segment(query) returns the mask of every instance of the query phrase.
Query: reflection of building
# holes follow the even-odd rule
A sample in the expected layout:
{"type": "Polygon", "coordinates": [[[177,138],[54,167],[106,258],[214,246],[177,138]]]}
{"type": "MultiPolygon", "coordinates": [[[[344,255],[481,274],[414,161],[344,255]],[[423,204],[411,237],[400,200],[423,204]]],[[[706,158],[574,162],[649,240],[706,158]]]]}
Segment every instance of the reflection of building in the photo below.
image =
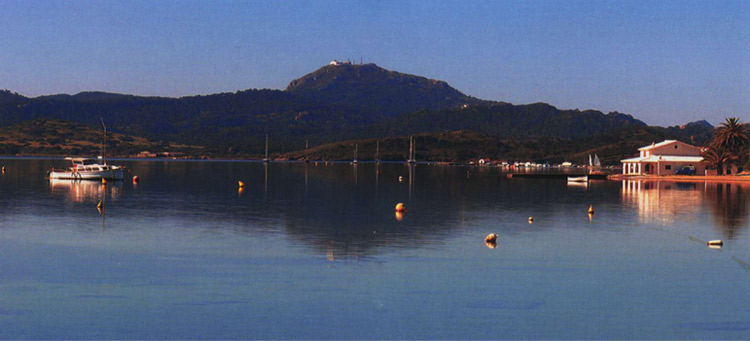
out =
{"type": "Polygon", "coordinates": [[[658,175],[669,175],[674,174],[681,168],[685,166],[691,166],[695,167],[696,174],[703,175],[705,172],[706,162],[700,154],[702,149],[676,140],[665,140],[665,141],[645,147],[639,148],[640,155],[635,158],[620,160],[623,164],[623,175],[643,175],[647,174],[658,175]]]}
{"type": "Polygon", "coordinates": [[[622,196],[624,202],[632,204],[637,207],[640,221],[671,223],[679,216],[686,217],[690,217],[695,210],[703,205],[704,184],[690,183],[683,183],[667,181],[635,180],[623,180],[622,185],[622,196]]]}
{"type": "Polygon", "coordinates": [[[85,181],[50,179],[50,190],[54,193],[66,193],[70,201],[82,203],[87,201],[94,202],[105,199],[104,196],[107,195],[109,199],[117,199],[121,194],[122,182],[118,181],[113,181],[106,185],[96,181],[85,181]]]}
{"type": "Polygon", "coordinates": [[[743,229],[747,227],[747,219],[750,214],[750,184],[740,183],[705,182],[682,182],[647,180],[622,180],[622,198],[624,203],[631,204],[636,207],[641,221],[647,222],[672,223],[677,220],[689,221],[700,211],[708,211],[719,229],[726,238],[733,239],[743,229]]]}

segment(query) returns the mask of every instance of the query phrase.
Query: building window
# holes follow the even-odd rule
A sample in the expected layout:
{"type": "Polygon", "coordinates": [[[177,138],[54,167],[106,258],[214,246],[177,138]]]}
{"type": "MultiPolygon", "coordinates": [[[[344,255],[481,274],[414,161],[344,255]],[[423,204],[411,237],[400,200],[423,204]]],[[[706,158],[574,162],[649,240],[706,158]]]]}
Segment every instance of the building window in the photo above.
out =
{"type": "Polygon", "coordinates": [[[671,170],[671,165],[666,165],[665,168],[667,170],[671,170]]]}
{"type": "Polygon", "coordinates": [[[678,145],[674,145],[674,148],[677,149],[678,147],[678,145]]]}

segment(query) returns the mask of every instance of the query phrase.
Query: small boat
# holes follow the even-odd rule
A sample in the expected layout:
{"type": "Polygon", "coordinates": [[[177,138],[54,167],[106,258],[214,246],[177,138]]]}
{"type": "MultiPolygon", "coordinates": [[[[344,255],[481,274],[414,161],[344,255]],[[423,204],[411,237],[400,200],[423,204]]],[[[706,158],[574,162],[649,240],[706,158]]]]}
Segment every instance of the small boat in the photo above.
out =
{"type": "Polygon", "coordinates": [[[588,182],[588,176],[584,175],[585,176],[573,177],[570,176],[567,178],[568,182],[588,182]]]}
{"type": "Polygon", "coordinates": [[[71,160],[72,166],[66,170],[57,170],[53,168],[49,172],[49,178],[52,179],[90,180],[99,180],[103,179],[112,180],[122,180],[124,172],[122,166],[108,165],[103,159],[85,158],[75,158],[67,157],[66,160],[71,160]],[[103,163],[98,163],[100,159],[103,163]]]}

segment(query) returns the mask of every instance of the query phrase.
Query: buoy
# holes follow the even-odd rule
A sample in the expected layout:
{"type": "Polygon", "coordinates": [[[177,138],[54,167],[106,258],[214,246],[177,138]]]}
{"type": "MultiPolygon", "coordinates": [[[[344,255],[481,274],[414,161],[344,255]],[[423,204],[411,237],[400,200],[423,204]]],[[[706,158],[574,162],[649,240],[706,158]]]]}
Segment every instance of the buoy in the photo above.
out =
{"type": "Polygon", "coordinates": [[[398,203],[395,207],[395,211],[397,212],[401,212],[402,213],[407,211],[403,203],[398,203]]]}
{"type": "Polygon", "coordinates": [[[244,188],[244,184],[245,185],[243,181],[238,181],[238,184],[239,188],[244,188]]]}
{"type": "Polygon", "coordinates": [[[138,183],[139,181],[139,180],[138,176],[133,176],[132,181],[134,183],[138,183]]]}
{"type": "Polygon", "coordinates": [[[102,178],[102,184],[107,184],[107,182],[106,178],[102,178]]]}
{"type": "Polygon", "coordinates": [[[105,206],[104,205],[102,201],[99,201],[99,202],[96,207],[98,208],[96,209],[101,209],[105,206]]]}
{"type": "Polygon", "coordinates": [[[591,204],[588,210],[588,213],[591,214],[595,213],[594,212],[593,204],[592,206],[591,204]]]}
{"type": "Polygon", "coordinates": [[[495,249],[497,247],[497,243],[494,241],[485,241],[485,245],[490,249],[495,249]]]}
{"type": "Polygon", "coordinates": [[[403,182],[403,176],[399,176],[398,179],[399,182],[403,182]]]}
{"type": "Polygon", "coordinates": [[[590,222],[594,221],[593,220],[593,218],[594,214],[592,213],[588,213],[588,217],[590,222]]]}
{"type": "Polygon", "coordinates": [[[528,220],[529,224],[532,224],[534,220],[534,218],[530,216],[529,218],[528,216],[528,220]]]}
{"type": "Polygon", "coordinates": [[[712,246],[721,246],[723,245],[723,241],[721,240],[711,240],[707,242],[707,245],[712,246]]]}
{"type": "Polygon", "coordinates": [[[489,233],[485,238],[485,242],[496,242],[496,241],[498,237],[495,233],[489,233]]]}
{"type": "Polygon", "coordinates": [[[404,216],[404,213],[402,212],[396,211],[395,214],[395,219],[398,221],[402,221],[404,216]]]}

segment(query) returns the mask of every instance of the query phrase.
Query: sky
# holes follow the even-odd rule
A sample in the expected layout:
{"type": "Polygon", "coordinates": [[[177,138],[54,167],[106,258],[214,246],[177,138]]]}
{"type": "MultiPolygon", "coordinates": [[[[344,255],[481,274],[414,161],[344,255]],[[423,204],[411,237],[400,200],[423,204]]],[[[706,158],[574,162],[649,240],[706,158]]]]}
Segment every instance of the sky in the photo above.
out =
{"type": "Polygon", "coordinates": [[[388,0],[326,1],[168,1],[28,1],[0,0],[0,87],[29,96],[96,91],[170,97],[227,92],[254,88],[284,89],[290,81],[318,69],[334,59],[370,62],[391,70],[443,80],[464,93],[479,98],[521,104],[545,102],[562,109],[591,109],[627,113],[651,125],[675,125],[705,119],[715,126],[731,115],[750,122],[750,1],[499,1],[392,1],[388,0]]]}

